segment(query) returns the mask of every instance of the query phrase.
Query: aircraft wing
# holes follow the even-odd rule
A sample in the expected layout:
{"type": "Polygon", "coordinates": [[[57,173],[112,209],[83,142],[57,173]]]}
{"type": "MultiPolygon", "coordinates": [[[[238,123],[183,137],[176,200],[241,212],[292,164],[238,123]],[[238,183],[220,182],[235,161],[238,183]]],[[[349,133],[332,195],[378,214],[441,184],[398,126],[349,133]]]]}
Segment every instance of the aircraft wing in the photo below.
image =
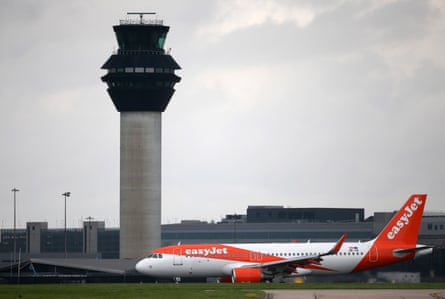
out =
{"type": "Polygon", "coordinates": [[[262,268],[267,271],[275,273],[282,272],[294,272],[296,267],[303,267],[309,264],[317,264],[321,261],[323,256],[332,255],[337,253],[341,248],[347,236],[346,232],[342,236],[329,251],[322,253],[314,255],[294,257],[282,260],[263,263],[245,265],[244,267],[251,268],[262,268]]]}

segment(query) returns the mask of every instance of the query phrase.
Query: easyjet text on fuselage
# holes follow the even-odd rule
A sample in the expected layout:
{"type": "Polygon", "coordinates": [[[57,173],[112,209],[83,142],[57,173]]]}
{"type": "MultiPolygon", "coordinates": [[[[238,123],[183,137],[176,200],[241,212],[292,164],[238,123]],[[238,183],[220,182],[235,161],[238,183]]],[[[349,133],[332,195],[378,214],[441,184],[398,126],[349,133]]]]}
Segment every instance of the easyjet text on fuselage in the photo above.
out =
{"type": "Polygon", "coordinates": [[[227,255],[228,253],[228,249],[225,247],[221,248],[214,247],[210,248],[204,248],[190,249],[186,249],[185,252],[186,255],[195,256],[200,256],[219,255],[227,255]]]}

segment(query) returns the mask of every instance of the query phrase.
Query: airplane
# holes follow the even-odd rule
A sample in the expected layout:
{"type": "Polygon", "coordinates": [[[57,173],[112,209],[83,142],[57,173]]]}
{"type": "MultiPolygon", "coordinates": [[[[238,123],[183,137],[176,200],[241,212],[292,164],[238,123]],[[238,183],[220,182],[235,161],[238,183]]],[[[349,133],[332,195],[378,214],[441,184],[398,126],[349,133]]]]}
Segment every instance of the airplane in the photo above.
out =
{"type": "Polygon", "coordinates": [[[220,282],[226,282],[239,283],[243,282],[282,281],[286,278],[291,277],[310,275],[339,274],[352,273],[371,269],[409,260],[432,253],[433,248],[429,246],[416,244],[427,196],[426,194],[413,194],[393,217],[376,238],[365,242],[345,242],[347,235],[343,234],[337,242],[295,243],[256,243],[234,244],[179,244],[160,248],[155,250],[149,255],[138,262],[135,267],[139,273],[159,278],[172,278],[211,277],[220,278],[220,282]]]}

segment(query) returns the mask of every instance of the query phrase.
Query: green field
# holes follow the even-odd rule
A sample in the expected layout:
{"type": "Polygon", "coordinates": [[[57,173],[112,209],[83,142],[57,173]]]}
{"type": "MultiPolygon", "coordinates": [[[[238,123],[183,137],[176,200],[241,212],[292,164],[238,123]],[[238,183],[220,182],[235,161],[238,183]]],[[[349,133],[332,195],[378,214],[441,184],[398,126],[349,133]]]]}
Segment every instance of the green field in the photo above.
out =
{"type": "Polygon", "coordinates": [[[376,288],[381,289],[395,288],[400,289],[445,289],[445,283],[399,284],[394,284],[378,283],[374,284],[360,283],[316,283],[294,284],[265,283],[259,284],[234,284],[198,283],[189,283],[175,284],[171,283],[153,284],[146,283],[144,284],[56,284],[34,285],[0,285],[0,299],[4,298],[13,299],[18,298],[22,299],[35,298],[49,299],[56,298],[80,298],[84,299],[93,298],[116,299],[123,298],[134,299],[143,298],[172,299],[189,299],[211,298],[215,299],[222,298],[263,298],[264,294],[262,290],[271,289],[372,289],[376,288]]]}

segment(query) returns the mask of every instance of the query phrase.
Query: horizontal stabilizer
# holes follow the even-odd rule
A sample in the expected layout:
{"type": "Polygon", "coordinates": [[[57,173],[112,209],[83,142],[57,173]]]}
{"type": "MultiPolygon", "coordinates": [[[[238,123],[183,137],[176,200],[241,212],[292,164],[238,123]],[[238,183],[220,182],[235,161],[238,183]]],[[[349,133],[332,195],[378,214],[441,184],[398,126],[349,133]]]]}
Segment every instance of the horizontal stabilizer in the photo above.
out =
{"type": "Polygon", "coordinates": [[[422,251],[430,250],[434,247],[430,246],[419,246],[421,247],[417,247],[405,249],[397,249],[393,250],[393,255],[395,256],[402,257],[407,255],[408,254],[412,253],[416,253],[416,254],[422,251]]]}

